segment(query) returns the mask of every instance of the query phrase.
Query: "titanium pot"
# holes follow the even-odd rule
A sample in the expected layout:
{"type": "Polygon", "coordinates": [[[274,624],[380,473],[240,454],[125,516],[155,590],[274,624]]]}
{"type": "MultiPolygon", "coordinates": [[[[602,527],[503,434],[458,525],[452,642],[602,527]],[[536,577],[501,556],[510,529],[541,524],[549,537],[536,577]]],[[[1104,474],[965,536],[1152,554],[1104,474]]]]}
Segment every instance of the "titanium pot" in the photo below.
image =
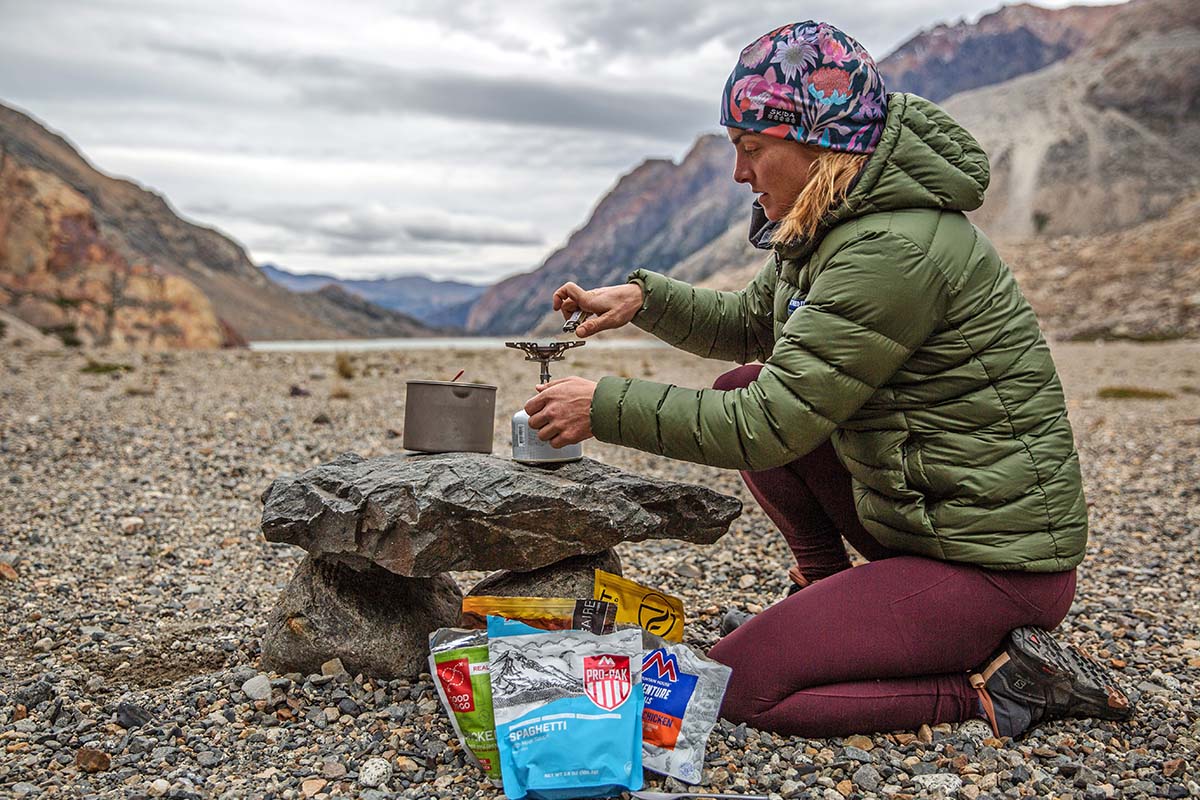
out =
{"type": "Polygon", "coordinates": [[[405,450],[436,453],[447,452],[470,452],[491,453],[493,446],[496,386],[490,385],[447,381],[407,380],[403,440],[405,450]]]}

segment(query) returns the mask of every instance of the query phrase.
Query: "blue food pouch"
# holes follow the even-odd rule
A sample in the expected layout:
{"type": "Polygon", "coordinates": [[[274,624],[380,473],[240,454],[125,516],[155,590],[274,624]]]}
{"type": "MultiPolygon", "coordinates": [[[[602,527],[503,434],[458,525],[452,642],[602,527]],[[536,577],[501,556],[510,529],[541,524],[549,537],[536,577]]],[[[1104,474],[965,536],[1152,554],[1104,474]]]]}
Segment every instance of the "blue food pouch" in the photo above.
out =
{"type": "Polygon", "coordinates": [[[642,788],[642,719],[643,707],[641,630],[627,629],[604,635],[574,630],[545,631],[514,621],[488,616],[489,670],[504,793],[512,800],[565,800],[569,798],[607,797],[642,788]]]}

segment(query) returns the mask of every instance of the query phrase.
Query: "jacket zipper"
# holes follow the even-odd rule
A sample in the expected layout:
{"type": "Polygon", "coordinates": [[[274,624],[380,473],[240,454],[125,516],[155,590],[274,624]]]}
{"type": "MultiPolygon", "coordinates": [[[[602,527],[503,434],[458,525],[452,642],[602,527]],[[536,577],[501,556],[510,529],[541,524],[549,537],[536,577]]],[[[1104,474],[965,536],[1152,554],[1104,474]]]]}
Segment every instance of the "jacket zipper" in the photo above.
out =
{"type": "Polygon", "coordinates": [[[782,263],[782,259],[780,254],[777,249],[773,251],[775,266],[775,271],[778,279],[781,275],[782,263]]]}

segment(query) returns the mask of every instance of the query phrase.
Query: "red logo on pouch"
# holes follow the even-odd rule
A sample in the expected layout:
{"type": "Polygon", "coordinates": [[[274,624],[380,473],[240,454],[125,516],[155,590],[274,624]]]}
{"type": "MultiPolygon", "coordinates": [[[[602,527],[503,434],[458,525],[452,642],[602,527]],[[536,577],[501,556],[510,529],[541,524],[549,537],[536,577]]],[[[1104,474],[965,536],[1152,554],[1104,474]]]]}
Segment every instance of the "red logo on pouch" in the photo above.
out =
{"type": "Polygon", "coordinates": [[[584,689],[589,698],[600,708],[611,711],[621,706],[630,695],[632,686],[629,657],[614,655],[584,656],[584,689]]]}
{"type": "Polygon", "coordinates": [[[453,710],[460,713],[473,712],[475,708],[468,657],[442,663],[437,665],[437,677],[453,710]]]}

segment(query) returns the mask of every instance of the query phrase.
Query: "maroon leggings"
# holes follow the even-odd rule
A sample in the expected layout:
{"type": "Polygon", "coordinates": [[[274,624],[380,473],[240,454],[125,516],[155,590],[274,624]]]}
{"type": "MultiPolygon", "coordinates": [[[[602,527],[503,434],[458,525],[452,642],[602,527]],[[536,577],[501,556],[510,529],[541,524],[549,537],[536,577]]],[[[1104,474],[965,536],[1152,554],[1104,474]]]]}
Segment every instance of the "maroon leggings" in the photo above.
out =
{"type": "MultiPolygon", "coordinates": [[[[820,737],[917,728],[922,723],[956,722],[979,716],[976,695],[966,676],[995,650],[1008,631],[1027,624],[1052,629],[1064,619],[1075,593],[1075,571],[1044,573],[1001,571],[903,554],[881,546],[862,525],[854,509],[849,475],[827,441],[813,452],[777,469],[741,473],[753,496],[784,535],[809,585],[750,619],[711,648],[710,656],[734,669],[721,711],[724,718],[783,734],[820,737]],[[851,569],[842,538],[871,562],[851,569]]],[[[719,377],[714,388],[726,390],[743,387],[755,379],[761,366],[748,364],[719,377]]]]}

